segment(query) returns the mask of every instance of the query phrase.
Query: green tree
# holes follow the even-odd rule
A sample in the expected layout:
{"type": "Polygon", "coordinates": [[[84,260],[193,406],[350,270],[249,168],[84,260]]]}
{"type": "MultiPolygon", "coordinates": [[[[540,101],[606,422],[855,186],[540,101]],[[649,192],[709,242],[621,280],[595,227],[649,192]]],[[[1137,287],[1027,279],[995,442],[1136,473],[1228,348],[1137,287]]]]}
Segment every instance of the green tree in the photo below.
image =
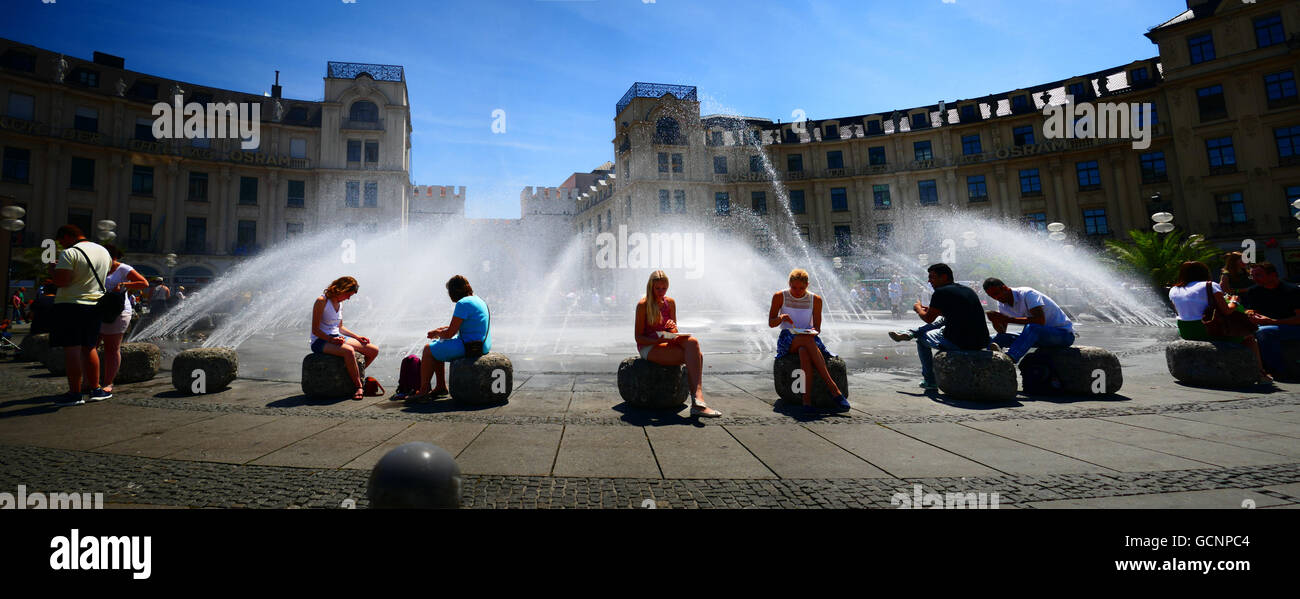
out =
{"type": "Polygon", "coordinates": [[[1162,234],[1144,230],[1130,230],[1131,243],[1109,240],[1105,242],[1106,248],[1119,267],[1126,269],[1148,280],[1154,289],[1166,288],[1174,282],[1180,265],[1187,261],[1197,261],[1207,264],[1213,273],[1221,260],[1221,250],[1204,242],[1201,237],[1189,238],[1178,232],[1162,234]]]}

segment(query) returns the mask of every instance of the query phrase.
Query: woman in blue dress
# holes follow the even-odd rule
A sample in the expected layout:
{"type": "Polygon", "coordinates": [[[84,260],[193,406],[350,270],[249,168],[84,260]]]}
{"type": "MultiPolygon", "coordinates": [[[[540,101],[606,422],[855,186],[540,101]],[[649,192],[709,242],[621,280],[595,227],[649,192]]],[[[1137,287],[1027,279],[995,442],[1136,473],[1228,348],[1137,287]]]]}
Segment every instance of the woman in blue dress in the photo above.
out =
{"type": "Polygon", "coordinates": [[[464,276],[456,275],[445,284],[451,300],[456,303],[450,324],[427,332],[427,337],[434,340],[424,347],[421,363],[421,385],[414,397],[439,397],[448,393],[444,363],[467,356],[466,343],[470,344],[473,350],[481,343],[481,355],[491,351],[490,319],[486,303],[475,294],[469,282],[464,276]],[[436,374],[436,386],[430,386],[436,374]]]}

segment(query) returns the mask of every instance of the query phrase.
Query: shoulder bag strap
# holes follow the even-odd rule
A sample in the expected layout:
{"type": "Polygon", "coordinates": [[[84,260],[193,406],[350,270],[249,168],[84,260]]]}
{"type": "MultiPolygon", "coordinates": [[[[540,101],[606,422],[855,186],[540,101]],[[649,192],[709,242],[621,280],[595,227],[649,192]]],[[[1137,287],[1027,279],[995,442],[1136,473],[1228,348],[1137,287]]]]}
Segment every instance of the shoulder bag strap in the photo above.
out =
{"type": "Polygon", "coordinates": [[[98,273],[93,264],[93,263],[84,250],[75,246],[70,249],[74,249],[83,254],[87,261],[88,265],[92,271],[96,281],[101,288],[101,293],[106,293],[106,289],[104,283],[104,281],[99,278],[98,273]]]}

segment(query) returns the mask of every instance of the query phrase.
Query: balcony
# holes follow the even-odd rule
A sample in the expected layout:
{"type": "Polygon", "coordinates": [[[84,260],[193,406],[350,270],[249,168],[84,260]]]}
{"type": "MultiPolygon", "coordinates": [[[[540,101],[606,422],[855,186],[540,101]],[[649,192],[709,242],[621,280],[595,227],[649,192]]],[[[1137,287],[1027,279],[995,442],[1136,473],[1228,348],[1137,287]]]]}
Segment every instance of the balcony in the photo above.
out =
{"type": "Polygon", "coordinates": [[[362,74],[366,74],[376,81],[404,82],[404,68],[399,65],[390,65],[342,62],[328,61],[327,66],[327,77],[331,78],[354,79],[362,74]]]}
{"type": "Polygon", "coordinates": [[[180,249],[176,253],[190,255],[209,255],[213,254],[213,245],[201,240],[190,240],[186,239],[180,249]]]}
{"type": "Polygon", "coordinates": [[[1300,104],[1300,96],[1289,96],[1291,97],[1286,97],[1274,99],[1269,99],[1267,102],[1267,109],[1274,109],[1297,105],[1300,104]]]}
{"type": "Polygon", "coordinates": [[[825,177],[843,177],[847,176],[848,169],[842,168],[827,168],[824,174],[825,177]]]}
{"type": "Polygon", "coordinates": [[[236,256],[250,256],[255,255],[260,252],[263,248],[256,244],[243,244],[237,243],[231,246],[230,254],[236,256]]]}
{"type": "Polygon", "coordinates": [[[782,174],[782,179],[786,181],[804,180],[808,179],[808,175],[806,171],[787,171],[782,174]]]}
{"type": "Polygon", "coordinates": [[[1142,173],[1142,184],[1150,184],[1163,183],[1168,181],[1167,173],[1142,173]]]}
{"type": "Polygon", "coordinates": [[[970,196],[968,201],[972,203],[987,202],[989,201],[989,197],[986,193],[985,195],[970,196]]]}
{"type": "Polygon", "coordinates": [[[1234,164],[1227,164],[1229,165],[1211,166],[1209,169],[1209,174],[1213,176],[1230,174],[1238,172],[1237,166],[1234,164]]]}
{"type": "Polygon", "coordinates": [[[128,239],[126,247],[128,252],[152,253],[158,252],[156,243],[150,239],[128,239]]]}
{"type": "Polygon", "coordinates": [[[1035,198],[1043,196],[1043,192],[1040,190],[1024,191],[1023,189],[1020,194],[1020,198],[1035,198]]]}
{"type": "Polygon", "coordinates": [[[748,172],[746,173],[736,173],[732,174],[727,178],[727,182],[766,182],[771,180],[771,177],[765,172],[748,172]]]}
{"type": "Polygon", "coordinates": [[[1091,184],[1087,185],[1080,185],[1078,189],[1079,192],[1087,192],[1098,191],[1102,188],[1100,184],[1091,184]]]}
{"type": "Polygon", "coordinates": [[[1289,156],[1280,157],[1278,167],[1284,167],[1296,166],[1300,165],[1300,154],[1294,154],[1289,156]]]}
{"type": "Polygon", "coordinates": [[[1237,222],[1214,222],[1210,223],[1210,228],[1212,236],[1231,236],[1254,231],[1255,227],[1255,219],[1248,219],[1248,220],[1237,222]]]}
{"type": "Polygon", "coordinates": [[[697,88],[693,86],[636,82],[628,90],[616,105],[616,116],[624,110],[631,102],[633,98],[659,98],[666,94],[671,94],[678,99],[693,102],[698,101],[697,94],[697,88]]]}
{"type": "Polygon", "coordinates": [[[342,119],[341,130],[385,131],[384,120],[380,119],[376,121],[363,121],[347,119],[342,119]]]}

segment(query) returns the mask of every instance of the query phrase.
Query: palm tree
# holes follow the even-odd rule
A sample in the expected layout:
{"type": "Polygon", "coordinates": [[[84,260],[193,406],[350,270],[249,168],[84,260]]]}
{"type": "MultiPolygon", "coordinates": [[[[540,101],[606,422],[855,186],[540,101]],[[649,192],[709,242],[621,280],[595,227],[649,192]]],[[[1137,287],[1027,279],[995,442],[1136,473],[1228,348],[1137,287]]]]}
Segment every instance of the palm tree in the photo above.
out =
{"type": "Polygon", "coordinates": [[[1104,245],[1120,267],[1148,280],[1155,289],[1166,288],[1174,282],[1180,265],[1187,261],[1198,261],[1210,265],[1212,273],[1220,258],[1221,250],[1204,242],[1201,237],[1188,238],[1178,231],[1164,234],[1142,230],[1130,230],[1131,242],[1107,240],[1104,245]]]}

